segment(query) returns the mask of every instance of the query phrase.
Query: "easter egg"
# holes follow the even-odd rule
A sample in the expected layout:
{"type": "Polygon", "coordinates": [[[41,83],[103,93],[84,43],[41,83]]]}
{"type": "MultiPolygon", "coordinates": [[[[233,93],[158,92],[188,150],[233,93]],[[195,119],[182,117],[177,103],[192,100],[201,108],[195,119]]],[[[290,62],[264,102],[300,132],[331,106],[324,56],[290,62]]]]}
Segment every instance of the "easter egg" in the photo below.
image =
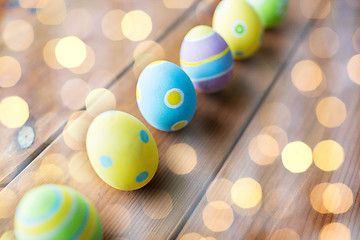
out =
{"type": "Polygon", "coordinates": [[[21,240],[50,239],[101,239],[102,233],[102,228],[100,219],[97,211],[90,201],[81,194],[71,188],[65,186],[52,184],[47,184],[34,188],[26,193],[17,206],[15,214],[14,231],[17,239],[21,240]]]}
{"type": "Polygon", "coordinates": [[[124,190],[136,190],[146,185],[154,177],[158,164],[158,150],[154,138],[150,132],[142,122],[133,116],[127,113],[119,111],[108,111],[102,113],[95,118],[89,127],[86,139],[87,152],[91,163],[95,171],[102,180],[109,185],[117,189],[124,190]]]}
{"type": "Polygon", "coordinates": [[[223,37],[229,46],[235,60],[244,59],[254,54],[258,49],[262,41],[263,31],[261,20],[253,9],[247,4],[245,0],[222,0],[216,8],[213,18],[213,29],[223,37]]]}
{"type": "Polygon", "coordinates": [[[270,28],[274,27],[280,23],[284,18],[285,17],[288,6],[288,0],[247,0],[248,4],[254,9],[260,18],[264,27],[266,28],[270,28]]]}
{"type": "Polygon", "coordinates": [[[233,60],[231,52],[225,40],[209,26],[201,25],[195,27],[188,32],[182,43],[180,53],[180,61],[182,69],[187,73],[197,90],[210,93],[217,91],[224,87],[229,81],[232,75],[233,65],[233,60]]]}
{"type": "Polygon", "coordinates": [[[157,61],[148,65],[141,73],[137,84],[136,93],[137,104],[142,115],[149,124],[158,129],[164,131],[175,131],[184,128],[191,120],[195,112],[196,106],[196,94],[194,86],[189,77],[181,68],[173,63],[166,61],[157,61]]]}

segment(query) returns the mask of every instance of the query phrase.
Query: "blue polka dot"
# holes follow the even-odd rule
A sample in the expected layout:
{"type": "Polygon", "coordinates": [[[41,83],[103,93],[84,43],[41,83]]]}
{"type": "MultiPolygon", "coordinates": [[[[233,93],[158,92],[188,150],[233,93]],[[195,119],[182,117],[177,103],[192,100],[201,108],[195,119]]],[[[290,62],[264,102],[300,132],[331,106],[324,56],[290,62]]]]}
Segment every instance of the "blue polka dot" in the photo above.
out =
{"type": "Polygon", "coordinates": [[[140,137],[143,142],[146,143],[149,141],[149,137],[146,131],[145,130],[141,130],[140,133],[140,137]]]}
{"type": "Polygon", "coordinates": [[[101,164],[104,168],[108,168],[112,167],[113,163],[113,161],[111,157],[106,155],[102,155],[100,158],[100,162],[101,164]]]}
{"type": "Polygon", "coordinates": [[[138,176],[137,174],[136,181],[140,183],[141,182],[142,182],[147,179],[148,175],[149,175],[147,171],[143,171],[145,172],[141,172],[138,176]]]}

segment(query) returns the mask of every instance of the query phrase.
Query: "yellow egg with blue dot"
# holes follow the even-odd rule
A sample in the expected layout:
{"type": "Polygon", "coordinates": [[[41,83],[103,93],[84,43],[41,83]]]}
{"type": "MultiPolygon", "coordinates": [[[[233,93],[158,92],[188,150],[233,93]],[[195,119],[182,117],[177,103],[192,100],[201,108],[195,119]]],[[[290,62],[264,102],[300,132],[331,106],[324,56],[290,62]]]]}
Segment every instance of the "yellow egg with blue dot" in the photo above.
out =
{"type": "Polygon", "coordinates": [[[22,240],[57,239],[89,239],[94,240],[101,239],[102,233],[101,221],[98,212],[89,200],[81,194],[71,188],[65,186],[52,184],[47,184],[34,188],[26,193],[17,206],[15,214],[14,227],[14,232],[17,239],[22,240]]]}
{"type": "Polygon", "coordinates": [[[194,115],[196,107],[196,94],[194,86],[189,77],[180,67],[173,63],[166,61],[157,61],[148,65],[141,73],[137,84],[136,93],[137,104],[142,115],[149,124],[158,129],[164,131],[176,131],[181,129],[188,125],[194,115]]]}
{"type": "Polygon", "coordinates": [[[86,146],[89,159],[95,171],[102,180],[109,185],[117,189],[129,191],[138,189],[146,185],[154,176],[158,166],[158,151],[156,143],[151,133],[142,122],[133,116],[127,113],[119,111],[108,111],[97,116],[91,124],[88,130],[86,141],[86,146]]]}
{"type": "Polygon", "coordinates": [[[258,49],[262,41],[263,35],[263,29],[261,21],[256,12],[249,6],[245,0],[223,0],[218,4],[213,17],[213,29],[223,37],[229,46],[235,60],[245,59],[253,55],[258,49]]]}

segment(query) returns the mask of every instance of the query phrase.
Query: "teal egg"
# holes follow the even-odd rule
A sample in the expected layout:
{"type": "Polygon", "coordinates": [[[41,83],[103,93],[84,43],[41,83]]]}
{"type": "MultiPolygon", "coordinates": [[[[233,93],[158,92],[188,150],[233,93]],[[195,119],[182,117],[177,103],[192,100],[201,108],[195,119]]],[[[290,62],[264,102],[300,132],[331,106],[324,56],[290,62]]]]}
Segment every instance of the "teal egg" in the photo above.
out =
{"type": "Polygon", "coordinates": [[[17,206],[15,214],[14,231],[17,239],[24,240],[59,239],[89,239],[94,240],[101,239],[102,233],[102,228],[100,218],[97,211],[90,201],[81,194],[74,190],[66,186],[51,184],[47,184],[35,188],[26,193],[17,206]]]}

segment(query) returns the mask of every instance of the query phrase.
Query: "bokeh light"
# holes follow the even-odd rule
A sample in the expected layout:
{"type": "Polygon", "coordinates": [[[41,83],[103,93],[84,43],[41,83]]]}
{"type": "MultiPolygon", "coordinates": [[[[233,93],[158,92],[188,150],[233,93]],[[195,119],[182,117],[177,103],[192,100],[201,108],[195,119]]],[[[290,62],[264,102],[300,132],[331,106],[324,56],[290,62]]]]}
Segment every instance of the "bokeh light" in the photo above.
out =
{"type": "Polygon", "coordinates": [[[218,178],[220,179],[215,179],[210,185],[206,191],[206,197],[209,203],[210,202],[219,201],[223,201],[229,204],[232,204],[231,193],[231,189],[233,185],[233,183],[229,180],[225,178],[218,178]]]}
{"type": "Polygon", "coordinates": [[[68,171],[67,166],[69,160],[63,155],[59,153],[49,153],[51,154],[47,154],[43,159],[41,163],[41,165],[53,164],[57,166],[62,167],[60,168],[66,172],[68,171]]]}
{"type": "Polygon", "coordinates": [[[17,194],[12,190],[8,188],[3,188],[0,195],[0,220],[3,218],[7,218],[12,217],[15,212],[15,210],[18,200],[19,200],[17,194]]]}
{"type": "Polygon", "coordinates": [[[323,19],[327,17],[331,9],[331,1],[329,0],[302,0],[297,2],[300,4],[300,10],[304,17],[305,17],[309,19],[323,19]],[[321,8],[318,7],[321,6],[321,8]]]}
{"type": "Polygon", "coordinates": [[[344,184],[340,183],[337,183],[333,184],[329,184],[326,188],[323,193],[323,204],[326,209],[330,212],[336,214],[346,213],[353,204],[353,194],[350,188],[344,184]]]}
{"type": "Polygon", "coordinates": [[[309,168],[312,163],[312,150],[304,143],[300,141],[295,141],[287,144],[283,150],[281,155],[283,164],[285,168],[291,172],[295,173],[299,173],[304,172],[309,168]]]}
{"type": "Polygon", "coordinates": [[[60,39],[55,48],[55,53],[57,61],[63,66],[67,68],[75,68],[81,65],[85,59],[86,57],[86,46],[83,41],[78,38],[74,36],[71,36],[60,39]]]}
{"type": "Polygon", "coordinates": [[[347,65],[347,72],[349,77],[354,83],[359,84],[360,84],[360,54],[356,54],[358,55],[354,55],[348,62],[347,65]]]}
{"type": "Polygon", "coordinates": [[[88,95],[85,102],[86,102],[86,109],[89,114],[94,117],[95,117],[101,113],[106,111],[115,110],[116,106],[116,99],[113,93],[106,89],[102,88],[97,88],[99,89],[92,90],[88,95]]]}
{"type": "Polygon", "coordinates": [[[283,228],[275,231],[271,236],[269,240],[300,240],[300,236],[294,230],[287,228],[283,228]]]}
{"type": "Polygon", "coordinates": [[[90,47],[87,44],[86,47],[86,57],[82,63],[78,67],[69,69],[70,71],[76,74],[83,74],[87,73],[92,69],[95,64],[96,59],[94,50],[90,47]]]}
{"type": "Polygon", "coordinates": [[[9,128],[18,128],[24,125],[27,120],[28,120],[29,116],[29,108],[27,102],[20,97],[16,96],[12,96],[5,98],[1,101],[0,106],[0,122],[5,126],[9,128]]]}
{"type": "Polygon", "coordinates": [[[67,35],[72,35],[77,37],[83,39],[87,38],[90,35],[93,28],[94,22],[92,15],[86,9],[80,8],[74,8],[76,9],[71,9],[68,13],[62,24],[64,32],[67,35]]]}
{"type": "Polygon", "coordinates": [[[71,158],[68,164],[69,173],[71,177],[75,180],[80,183],[90,183],[91,181],[98,180],[98,178],[95,174],[93,169],[88,159],[88,157],[87,152],[83,151],[74,154],[71,158]]]}
{"type": "Polygon", "coordinates": [[[120,24],[124,17],[126,13],[119,9],[115,9],[117,10],[112,10],[106,13],[102,19],[101,24],[102,31],[105,36],[109,39],[113,41],[117,41],[125,39],[125,37],[122,32],[121,25],[122,24],[120,24]]]}
{"type": "Polygon", "coordinates": [[[286,189],[282,187],[278,187],[269,191],[264,194],[264,205],[263,209],[272,217],[276,219],[283,219],[288,217],[292,215],[297,207],[297,203],[294,194],[291,193],[289,189],[286,189]]]}
{"type": "Polygon", "coordinates": [[[261,130],[259,134],[264,134],[268,135],[272,137],[277,141],[279,148],[279,152],[281,152],[288,142],[288,138],[287,134],[281,127],[274,125],[270,125],[268,126],[267,126],[262,129],[261,130]]]}
{"type": "Polygon", "coordinates": [[[71,79],[66,81],[62,87],[61,90],[61,98],[62,100],[64,105],[70,109],[75,110],[77,110],[84,106],[85,101],[90,91],[90,87],[88,85],[84,80],[77,78],[73,79],[71,79]]]}
{"type": "Polygon", "coordinates": [[[322,228],[319,236],[319,240],[351,240],[351,233],[349,229],[344,225],[343,224],[334,222],[334,223],[327,224],[322,228]]]}
{"type": "Polygon", "coordinates": [[[50,67],[54,69],[60,69],[64,68],[58,61],[56,58],[55,49],[60,39],[56,38],[56,39],[49,40],[45,45],[43,49],[43,57],[46,64],[50,67]]]}
{"type": "Polygon", "coordinates": [[[227,230],[232,224],[234,220],[234,215],[231,206],[226,203],[222,201],[217,201],[213,202],[210,202],[204,209],[202,213],[202,218],[205,226],[210,230],[214,232],[222,232],[227,230]]]}
{"type": "Polygon", "coordinates": [[[314,91],[321,83],[323,79],[323,74],[321,69],[318,64],[310,60],[303,60],[296,63],[296,65],[292,68],[291,75],[292,81],[294,85],[297,89],[301,91],[306,92],[314,91]]]}
{"type": "Polygon", "coordinates": [[[105,208],[99,209],[100,218],[103,223],[109,223],[107,224],[103,224],[103,232],[110,232],[114,231],[115,228],[118,235],[125,233],[128,228],[130,225],[132,220],[130,212],[122,205],[118,203],[114,204],[106,204],[105,208]],[[116,219],[116,221],[113,220],[116,219]]]}
{"type": "Polygon", "coordinates": [[[148,37],[152,30],[152,22],[150,16],[144,12],[140,10],[133,10],[135,11],[128,12],[124,17],[121,22],[121,26],[123,33],[129,40],[134,41],[139,41],[143,40],[148,37]]]}
{"type": "Polygon", "coordinates": [[[189,173],[194,169],[197,163],[197,156],[196,152],[190,145],[183,143],[178,143],[180,144],[175,144],[169,147],[164,156],[165,162],[166,162],[166,166],[174,173],[180,175],[188,174],[189,173]]]}
{"type": "Polygon", "coordinates": [[[248,152],[250,156],[251,160],[253,160],[256,164],[261,165],[267,165],[272,163],[276,159],[279,154],[279,145],[275,138],[267,134],[260,134],[256,136],[250,141],[248,148],[248,152]]]}
{"type": "Polygon", "coordinates": [[[330,128],[332,128],[340,126],[345,119],[346,119],[347,113],[345,104],[339,99],[336,97],[331,96],[333,97],[326,97],[321,100],[317,105],[316,110],[316,115],[319,122],[324,126],[330,128]]]}
{"type": "Polygon", "coordinates": [[[0,87],[5,88],[14,86],[20,79],[22,75],[22,72],[21,67],[18,61],[14,58],[10,56],[2,56],[4,57],[0,57],[0,87]]]}
{"type": "Polygon", "coordinates": [[[360,52],[360,26],[354,33],[352,39],[353,46],[356,51],[359,52],[360,52]]]}
{"type": "Polygon", "coordinates": [[[42,164],[36,172],[35,174],[35,178],[37,179],[41,179],[41,182],[44,183],[44,182],[49,183],[64,184],[66,181],[65,174],[63,170],[58,166],[54,164],[42,164]]]}
{"type": "Polygon", "coordinates": [[[339,39],[338,35],[335,31],[330,28],[324,27],[314,29],[309,38],[309,43],[310,49],[314,55],[320,58],[329,58],[336,54],[339,48],[339,39]]]}
{"type": "Polygon", "coordinates": [[[93,117],[89,115],[86,111],[80,111],[72,114],[70,118],[63,131],[63,136],[65,144],[70,148],[74,150],[80,150],[85,148],[86,137],[87,131],[93,119],[93,117]]]}
{"type": "Polygon", "coordinates": [[[197,233],[193,233],[195,232],[191,233],[188,233],[183,235],[180,239],[181,240],[216,240],[215,238],[211,237],[204,237],[197,233]]]}
{"type": "Polygon", "coordinates": [[[40,3],[40,8],[37,8],[37,17],[39,21],[43,24],[48,25],[56,25],[61,24],[64,19],[65,19],[67,11],[66,10],[66,5],[64,1],[65,0],[41,0],[40,3]]]}
{"type": "Polygon", "coordinates": [[[321,183],[315,186],[311,192],[310,195],[310,202],[314,210],[322,214],[325,214],[330,212],[325,208],[323,198],[323,194],[324,192],[330,184],[326,182],[325,183],[321,183]]]}
{"type": "Polygon", "coordinates": [[[41,8],[45,7],[46,3],[47,5],[47,0],[18,0],[19,4],[22,8],[41,8]]]}
{"type": "Polygon", "coordinates": [[[235,204],[241,208],[252,208],[256,206],[261,200],[262,198],[262,192],[261,185],[255,180],[251,178],[241,178],[234,183],[231,189],[231,192],[232,200],[235,204]]]}
{"type": "Polygon", "coordinates": [[[281,127],[285,129],[290,125],[291,121],[291,114],[288,108],[283,103],[277,102],[271,102],[266,104],[265,104],[261,110],[260,111],[260,120],[263,126],[265,127],[271,125],[276,125],[281,127]]]}
{"type": "Polygon", "coordinates": [[[34,40],[34,31],[32,26],[27,22],[19,19],[20,20],[14,20],[7,23],[2,33],[2,37],[6,46],[10,49],[14,51],[22,51],[28,49],[33,42],[34,40]]]}
{"type": "Polygon", "coordinates": [[[313,151],[313,156],[315,165],[324,171],[333,171],[339,168],[343,162],[344,160],[344,151],[341,145],[336,142],[332,140],[326,140],[318,143],[315,147],[313,151]]]}
{"type": "Polygon", "coordinates": [[[184,9],[188,8],[193,4],[194,0],[180,0],[182,1],[176,0],[163,0],[163,3],[167,8],[172,9],[184,9]]]}
{"type": "Polygon", "coordinates": [[[173,208],[172,199],[170,195],[170,194],[163,190],[155,190],[151,192],[151,197],[147,199],[142,204],[142,209],[145,214],[146,215],[152,219],[162,219],[168,216],[172,210],[173,208]]]}

